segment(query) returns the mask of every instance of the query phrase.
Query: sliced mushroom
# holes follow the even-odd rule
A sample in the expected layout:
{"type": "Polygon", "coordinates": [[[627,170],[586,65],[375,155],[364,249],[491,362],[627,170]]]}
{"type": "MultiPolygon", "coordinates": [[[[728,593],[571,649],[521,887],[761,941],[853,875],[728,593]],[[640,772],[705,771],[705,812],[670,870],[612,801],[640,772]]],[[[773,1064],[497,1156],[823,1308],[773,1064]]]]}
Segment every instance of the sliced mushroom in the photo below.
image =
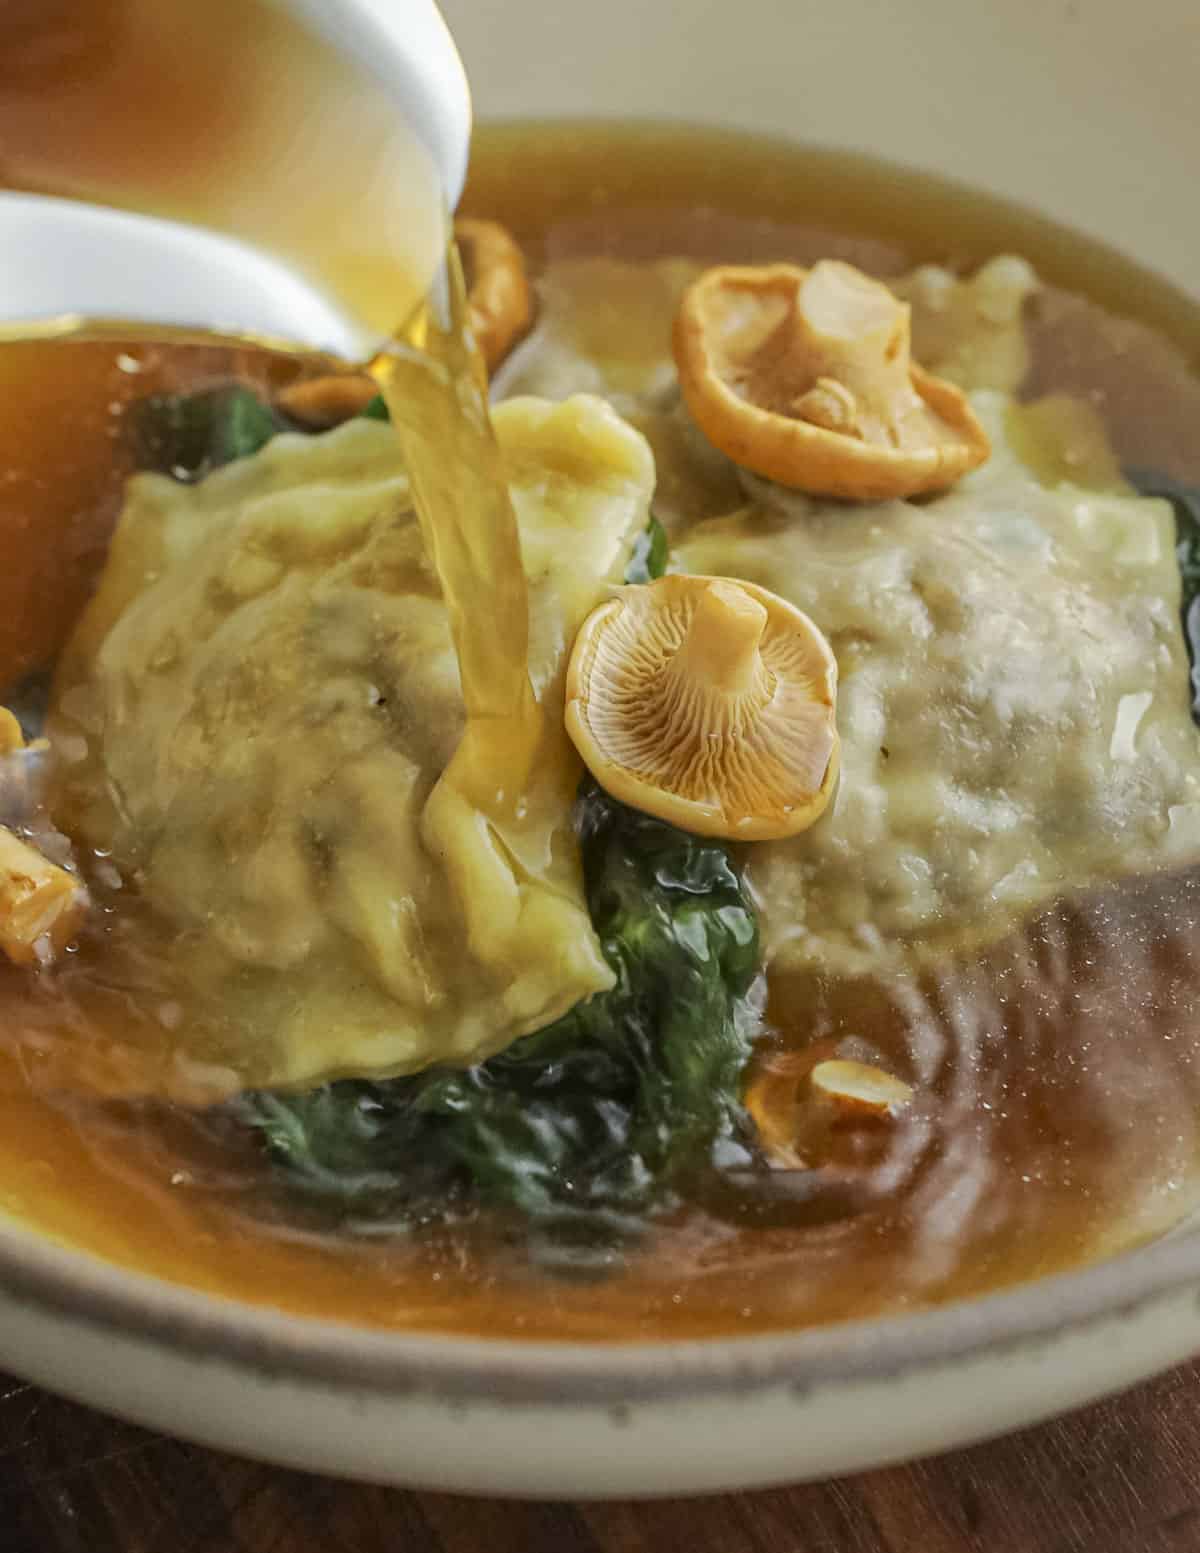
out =
{"type": "Polygon", "coordinates": [[[533,315],[532,297],[520,248],[506,229],[494,221],[460,218],[454,222],[454,232],[462,261],[467,288],[471,328],[489,373],[493,373],[531,326],[533,315]]]}
{"type": "Polygon", "coordinates": [[[881,284],[841,261],[822,260],[810,270],[782,264],[759,267],[720,267],[708,270],[686,291],[674,324],[674,353],[683,394],[691,414],[712,443],[741,466],[788,486],[818,494],[860,500],[880,500],[942,489],[988,458],[991,444],[963,393],[954,385],[931,376],[910,360],[910,309],[881,284]]]}
{"type": "Polygon", "coordinates": [[[778,1169],[815,1168],[845,1154],[848,1140],[855,1136],[861,1143],[863,1127],[871,1131],[893,1120],[913,1098],[913,1088],[881,1066],[834,1057],[813,1062],[811,1051],[773,1053],[759,1062],[744,1095],[745,1106],[756,1126],[759,1143],[769,1164],[778,1169]]]}
{"type": "Polygon", "coordinates": [[[625,803],[696,833],[747,841],[791,835],[810,826],[826,807],[836,778],[839,747],[835,721],[837,667],[830,646],[814,623],[793,605],[757,586],[712,577],[673,575],[642,587],[626,587],[591,613],[577,637],[568,669],[566,728],[586,764],[603,788],[625,803]]]}
{"type": "Polygon", "coordinates": [[[21,965],[47,963],[68,944],[75,935],[87,903],[86,890],[77,878],[45,858],[39,851],[4,827],[0,827],[0,947],[14,963],[21,965]]]}
{"type": "Polygon", "coordinates": [[[812,1069],[809,1081],[813,1091],[819,1098],[834,1105],[846,1115],[884,1117],[911,1101],[913,1092],[911,1086],[879,1066],[854,1061],[835,1059],[817,1063],[812,1069]]]}

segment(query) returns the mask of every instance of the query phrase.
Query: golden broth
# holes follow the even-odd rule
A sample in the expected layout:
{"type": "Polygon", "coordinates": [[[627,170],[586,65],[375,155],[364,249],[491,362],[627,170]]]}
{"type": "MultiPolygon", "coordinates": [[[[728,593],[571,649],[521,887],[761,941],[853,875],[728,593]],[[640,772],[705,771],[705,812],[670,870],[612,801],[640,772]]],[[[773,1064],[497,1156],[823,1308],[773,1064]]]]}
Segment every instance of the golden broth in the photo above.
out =
{"type": "MultiPolygon", "coordinates": [[[[90,934],[59,973],[41,982],[0,965],[0,1202],[50,1233],[146,1271],[247,1300],[379,1326],[538,1337],[676,1337],[786,1327],[929,1304],[1060,1269],[1160,1233],[1194,1205],[1200,1072],[1197,883],[1190,875],[1131,882],[1054,909],[973,961],[950,961],[922,979],[773,984],[768,1047],[813,1061],[853,1034],[920,1079],[922,1099],[886,1139],[848,1144],[867,1191],[858,1212],[797,1229],[720,1218],[700,1204],[653,1228],[645,1245],[599,1283],[549,1279],[485,1222],[449,1227],[414,1238],[324,1238],[273,1192],[244,1140],[214,1138],[183,1111],[97,1102],[72,1081],[79,1051],[118,1043],[173,995],[168,965],[125,957],[118,978],[104,929],[90,934]]],[[[1057,291],[1038,299],[1031,320],[1038,388],[1064,387],[1099,401],[1123,458],[1200,479],[1200,393],[1181,356],[1143,326],[1166,330],[1193,362],[1200,351],[1200,312],[1125,262],[1016,211],[852,158],[830,158],[738,137],[683,130],[510,126],[480,133],[465,208],[509,223],[534,261],[576,253],[758,260],[836,253],[888,274],[930,257],[969,262],[1008,248],[1029,255],[1052,280],[1141,319],[1132,329],[1057,291]]],[[[0,467],[22,471],[21,499],[0,511],[0,580],[21,575],[43,591],[27,618],[50,621],[39,638],[13,629],[0,682],[54,647],[98,558],[122,471],[103,452],[119,446],[123,404],[143,387],[119,363],[117,346],[64,343],[18,347],[57,419],[25,439],[0,428],[0,467]],[[90,426],[72,482],[59,482],[61,426],[90,426]],[[51,569],[65,553],[73,580],[55,609],[51,569]]],[[[438,480],[438,440],[486,433],[447,427],[447,406],[418,384],[428,367],[402,350],[380,369],[418,482],[438,480]]],[[[519,599],[509,600],[486,644],[497,661],[480,672],[500,708],[522,707],[519,599]]],[[[155,385],[221,373],[280,371],[265,360],[199,358],[155,345],[155,385]]],[[[499,510],[490,538],[502,572],[510,520],[499,510]]],[[[453,566],[450,518],[433,543],[445,576],[453,566]]],[[[462,598],[480,582],[467,556],[459,573],[462,598]]],[[[469,655],[480,622],[462,618],[459,642],[469,655]]],[[[428,497],[446,513],[460,492],[428,497]]],[[[100,891],[106,905],[121,916],[120,896],[100,891]]]]}
{"type": "Polygon", "coordinates": [[[460,263],[452,250],[445,275],[407,335],[374,360],[373,369],[400,440],[427,551],[434,562],[449,615],[462,680],[467,725],[451,766],[456,786],[489,822],[511,837],[530,781],[545,779],[539,759],[544,727],[528,674],[529,621],[528,594],[515,518],[487,417],[486,372],[466,330],[466,291],[460,263]],[[514,779],[506,790],[504,772],[514,779]]]}
{"type": "Polygon", "coordinates": [[[305,368],[297,359],[248,349],[239,343],[177,344],[117,338],[82,341],[12,341],[0,344],[0,386],[5,408],[0,424],[0,682],[4,687],[51,660],[63,643],[89,593],[121,504],[124,480],[132,470],[131,454],[120,430],[126,407],[144,396],[238,378],[254,386],[278,388],[295,379],[305,368]]]}

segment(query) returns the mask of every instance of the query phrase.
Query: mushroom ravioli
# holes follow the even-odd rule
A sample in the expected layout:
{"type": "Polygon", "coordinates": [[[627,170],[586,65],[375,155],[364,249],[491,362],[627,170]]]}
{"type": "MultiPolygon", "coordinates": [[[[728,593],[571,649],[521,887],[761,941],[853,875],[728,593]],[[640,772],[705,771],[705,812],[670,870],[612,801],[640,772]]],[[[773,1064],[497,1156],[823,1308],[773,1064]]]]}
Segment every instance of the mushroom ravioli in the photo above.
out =
{"type": "Polygon", "coordinates": [[[980,392],[975,402],[992,435],[993,458],[935,504],[896,502],[847,509],[761,487],[746,508],[691,530],[674,552],[680,565],[767,585],[822,621],[838,657],[842,782],[825,820],[804,837],[757,848],[748,866],[761,902],[768,955],[787,968],[861,975],[985,941],[1049,898],[1136,870],[1187,863],[1200,851],[1200,734],[1190,716],[1172,512],[1166,502],[1138,497],[1125,488],[1044,487],[1012,450],[1024,412],[999,394],[980,392]]]}
{"type": "Polygon", "coordinates": [[[524,400],[495,414],[530,585],[530,671],[534,692],[553,715],[537,773],[516,772],[535,808],[515,841],[501,837],[439,785],[465,725],[447,613],[423,545],[391,428],[364,417],[320,438],[276,437],[260,452],[190,486],[150,474],[134,482],[100,587],[60,668],[53,736],[88,755],[65,769],[61,821],[138,878],[144,895],[180,933],[173,954],[196,989],[218,988],[197,1058],[232,1069],[231,1083],[305,1083],[346,1074],[383,1076],[446,1060],[470,1062],[549,1022],[612,981],[586,913],[569,816],[580,771],[562,732],[562,679],[573,634],[608,582],[621,579],[635,536],[645,528],[654,467],[645,442],[601,401],[578,398],[558,406],[524,400]],[[430,814],[453,833],[429,848],[430,814]]]}

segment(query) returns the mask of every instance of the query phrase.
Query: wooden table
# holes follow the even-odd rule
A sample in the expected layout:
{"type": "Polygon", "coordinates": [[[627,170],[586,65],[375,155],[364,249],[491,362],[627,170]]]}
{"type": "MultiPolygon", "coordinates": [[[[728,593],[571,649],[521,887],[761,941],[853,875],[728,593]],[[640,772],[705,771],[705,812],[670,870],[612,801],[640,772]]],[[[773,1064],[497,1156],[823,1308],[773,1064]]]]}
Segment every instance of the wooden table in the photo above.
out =
{"type": "Polygon", "coordinates": [[[111,1420],[13,1380],[0,1380],[0,1550],[4,1553],[638,1553],[1200,1553],[1200,1362],[1065,1420],[939,1459],[812,1486],[695,1501],[566,1505],[490,1501],[366,1488],[254,1464],[175,1442],[111,1420]]]}

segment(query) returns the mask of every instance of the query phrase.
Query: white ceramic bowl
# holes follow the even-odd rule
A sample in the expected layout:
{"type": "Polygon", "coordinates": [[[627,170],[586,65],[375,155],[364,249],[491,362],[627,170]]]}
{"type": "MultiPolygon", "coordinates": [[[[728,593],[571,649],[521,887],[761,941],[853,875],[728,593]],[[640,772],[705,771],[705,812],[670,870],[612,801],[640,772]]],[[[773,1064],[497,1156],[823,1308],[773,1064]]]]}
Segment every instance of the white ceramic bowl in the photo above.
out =
{"type": "MultiPolygon", "coordinates": [[[[0,1231],[0,1360],[35,1380],[129,1417],[194,1439],[296,1465],[403,1484],[545,1496],[674,1493],[753,1485],[837,1472],[958,1444],[1048,1415],[1127,1384],[1200,1348],[1200,1239],[1188,1233],[1099,1267],[929,1314],[796,1334],[685,1345],[563,1346],[380,1335],[248,1309],[135,1276],[8,1229],[0,1231]]],[[[1005,0],[913,0],[889,7],[874,0],[748,0],[649,5],[644,0],[447,0],[446,13],[466,60],[480,116],[589,113],[701,119],[875,152],[1010,196],[1113,243],[1187,288],[1200,247],[1200,206],[1194,198],[1194,158],[1200,143],[1196,0],[1005,0]]]]}

